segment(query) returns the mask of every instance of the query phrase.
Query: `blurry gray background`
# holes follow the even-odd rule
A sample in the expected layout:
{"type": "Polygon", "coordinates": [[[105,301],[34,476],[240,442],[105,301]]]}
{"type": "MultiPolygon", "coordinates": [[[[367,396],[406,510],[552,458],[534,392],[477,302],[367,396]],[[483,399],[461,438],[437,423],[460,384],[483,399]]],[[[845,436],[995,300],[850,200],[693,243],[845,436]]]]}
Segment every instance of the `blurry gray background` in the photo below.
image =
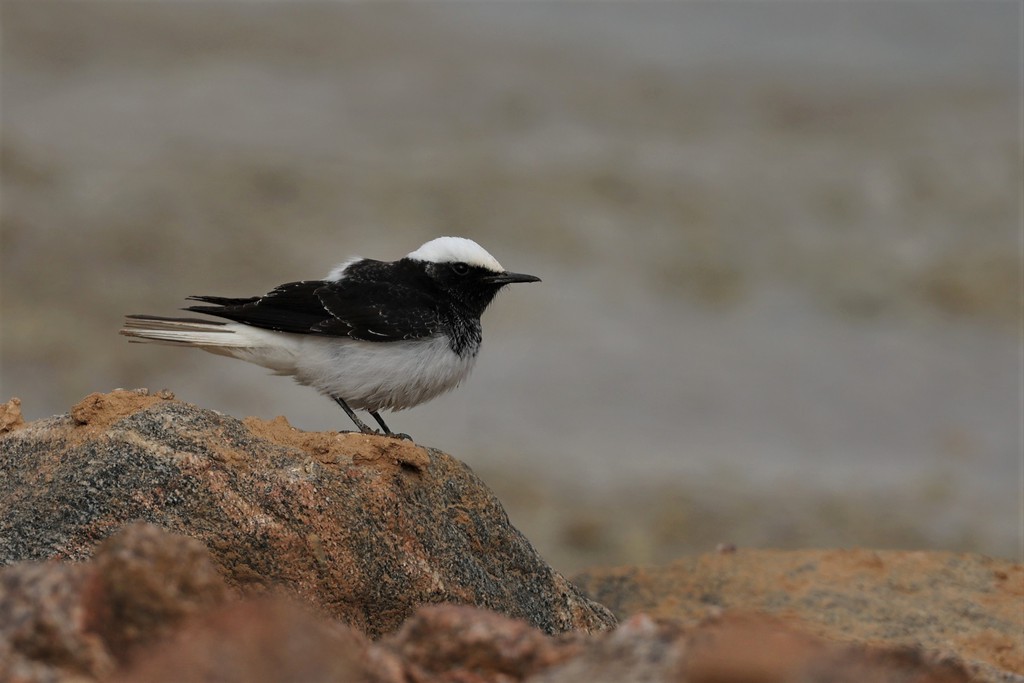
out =
{"type": "Polygon", "coordinates": [[[474,238],[510,269],[541,275],[543,284],[510,288],[484,316],[485,344],[476,370],[464,389],[389,419],[389,424],[470,463],[500,495],[514,521],[562,571],[597,563],[660,562],[729,541],[748,546],[937,548],[1017,556],[1020,515],[1020,4],[1016,2],[756,3],[233,3],[4,1],[0,6],[0,132],[2,136],[2,400],[18,395],[28,420],[60,413],[90,392],[145,385],[236,416],[284,416],[303,430],[351,428],[334,403],[259,368],[194,351],[130,345],[116,333],[124,313],[172,314],[189,294],[254,295],[282,282],[319,277],[351,254],[391,260],[444,233],[474,238]]]}

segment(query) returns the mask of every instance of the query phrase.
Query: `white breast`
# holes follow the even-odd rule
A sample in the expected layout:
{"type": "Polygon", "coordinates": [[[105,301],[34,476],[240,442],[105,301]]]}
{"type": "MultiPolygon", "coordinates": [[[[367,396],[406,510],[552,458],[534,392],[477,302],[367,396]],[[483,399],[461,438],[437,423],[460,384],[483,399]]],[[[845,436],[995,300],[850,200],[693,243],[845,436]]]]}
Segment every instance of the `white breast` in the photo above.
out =
{"type": "Polygon", "coordinates": [[[355,340],[347,338],[303,336],[301,352],[296,356],[295,377],[301,383],[315,388],[327,395],[341,397],[354,409],[379,410],[403,410],[427,401],[458,386],[470,373],[476,358],[476,350],[461,357],[452,351],[447,337],[439,336],[413,341],[378,343],[355,340]]]}

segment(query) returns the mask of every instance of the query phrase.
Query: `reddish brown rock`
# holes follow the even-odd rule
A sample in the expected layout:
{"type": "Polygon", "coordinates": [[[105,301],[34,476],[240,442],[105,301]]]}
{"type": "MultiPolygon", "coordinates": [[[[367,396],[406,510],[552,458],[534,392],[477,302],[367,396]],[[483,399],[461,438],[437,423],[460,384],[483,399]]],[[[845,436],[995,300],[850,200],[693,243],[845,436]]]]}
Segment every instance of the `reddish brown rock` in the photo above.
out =
{"type": "Polygon", "coordinates": [[[158,640],[175,629],[185,619],[223,601],[227,590],[204,549],[196,541],[167,533],[152,525],[135,524],[100,545],[92,562],[75,564],[56,562],[17,564],[0,570],[0,681],[28,682],[90,680],[111,673],[119,661],[127,661],[138,646],[158,640]]]}
{"type": "Polygon", "coordinates": [[[282,598],[257,598],[242,602],[226,600],[227,589],[214,570],[212,558],[195,541],[147,524],[136,524],[100,544],[94,559],[84,563],[24,563],[0,570],[0,681],[27,683],[332,683],[344,680],[371,683],[615,683],[639,680],[670,683],[980,683],[998,678],[971,677],[961,666],[916,649],[843,645],[813,636],[771,616],[730,613],[696,623],[657,621],[646,615],[633,616],[615,631],[549,636],[522,620],[471,607],[451,605],[423,606],[413,613],[400,630],[375,643],[348,625],[282,598]]]}
{"type": "Polygon", "coordinates": [[[76,425],[91,427],[87,430],[78,430],[77,436],[91,435],[122,418],[139,410],[153,405],[163,400],[173,399],[173,395],[168,392],[159,392],[153,396],[146,388],[134,391],[116,390],[107,394],[94,393],[87,396],[72,407],[70,415],[76,425]]]}
{"type": "Polygon", "coordinates": [[[682,658],[687,646],[682,626],[677,622],[659,623],[644,615],[638,615],[624,622],[613,632],[588,639],[580,655],[560,665],[551,668],[530,679],[531,683],[617,683],[621,681],[681,682],[688,683],[681,668],[682,658]]]}
{"type": "Polygon", "coordinates": [[[16,681],[20,683],[42,683],[47,681],[86,680],[112,671],[117,663],[99,636],[87,626],[86,587],[92,577],[91,569],[55,562],[43,564],[24,564],[0,570],[0,681],[16,681]]]}
{"type": "Polygon", "coordinates": [[[978,681],[957,664],[933,660],[916,651],[888,648],[872,648],[840,645],[814,637],[774,618],[762,615],[737,613],[710,619],[688,626],[678,621],[656,621],[645,615],[637,615],[623,622],[614,632],[587,637],[581,653],[528,679],[530,683],[617,683],[621,681],[640,681],[686,683],[970,683],[978,681]]]}
{"type": "Polygon", "coordinates": [[[365,636],[337,622],[317,616],[288,602],[264,599],[227,605],[185,625],[179,633],[141,655],[136,662],[114,678],[112,683],[284,683],[290,681],[306,683],[337,683],[351,681],[370,683],[406,683],[407,679],[402,677],[403,666],[398,659],[372,644],[365,636]]]}
{"type": "Polygon", "coordinates": [[[794,683],[808,681],[826,683],[968,683],[979,680],[969,675],[961,665],[909,648],[847,646],[814,637],[784,621],[763,615],[739,612],[726,614],[703,622],[688,634],[681,669],[684,679],[690,683],[794,683]]]}
{"type": "Polygon", "coordinates": [[[198,539],[208,548],[227,583],[247,595],[286,590],[374,637],[397,629],[419,604],[444,602],[477,605],[523,619],[546,632],[607,629],[616,623],[610,612],[587,598],[543,561],[527,540],[512,526],[498,500],[467,466],[443,453],[402,440],[358,434],[300,432],[284,421],[238,420],[177,401],[140,392],[120,391],[88,396],[67,415],[34,422],[0,436],[0,496],[6,508],[0,519],[0,563],[57,558],[81,560],[90,557],[97,542],[133,520],[144,519],[168,530],[198,539]]]}
{"type": "Polygon", "coordinates": [[[168,395],[116,392],[90,396],[68,416],[18,426],[0,435],[0,558],[48,560],[0,569],[0,680],[26,683],[203,681],[248,682],[359,680],[369,683],[555,683],[641,680],[683,683],[1024,683],[1020,670],[1024,566],[988,558],[952,554],[851,551],[738,551],[685,559],[668,568],[594,570],[579,577],[584,586],[629,619],[612,632],[613,617],[551,570],[511,525],[494,497],[461,462],[411,443],[362,435],[302,433],[279,420],[242,422],[177,402],[168,395]],[[234,603],[227,598],[270,592],[296,595],[319,609],[264,597],[234,603]],[[136,517],[153,521],[111,533],[136,517]]]}
{"type": "Polygon", "coordinates": [[[194,539],[170,534],[151,524],[135,523],[101,543],[93,559],[94,574],[87,594],[88,627],[102,637],[108,650],[120,661],[126,661],[137,648],[158,641],[176,628],[180,623],[225,601],[228,589],[205,547],[194,539]]]}
{"type": "Polygon", "coordinates": [[[20,409],[21,401],[19,398],[15,397],[0,405],[0,433],[8,432],[18,428],[24,425],[24,420],[20,409]]]}
{"type": "Polygon", "coordinates": [[[683,559],[667,567],[595,569],[573,578],[592,597],[610,607],[621,619],[638,612],[691,622],[732,609],[770,613],[809,632],[828,639],[871,645],[920,649],[935,661],[954,656],[984,680],[1010,680],[1005,677],[1024,673],[1024,565],[980,556],[948,553],[852,550],[786,552],[742,549],[732,553],[718,553],[683,559]]]}
{"type": "Polygon", "coordinates": [[[502,680],[521,680],[580,654],[584,638],[567,635],[556,639],[548,636],[520,620],[513,620],[496,613],[468,607],[446,605],[421,607],[403,626],[401,630],[380,642],[399,656],[417,680],[425,680],[458,670],[466,671],[463,683],[502,680]]]}

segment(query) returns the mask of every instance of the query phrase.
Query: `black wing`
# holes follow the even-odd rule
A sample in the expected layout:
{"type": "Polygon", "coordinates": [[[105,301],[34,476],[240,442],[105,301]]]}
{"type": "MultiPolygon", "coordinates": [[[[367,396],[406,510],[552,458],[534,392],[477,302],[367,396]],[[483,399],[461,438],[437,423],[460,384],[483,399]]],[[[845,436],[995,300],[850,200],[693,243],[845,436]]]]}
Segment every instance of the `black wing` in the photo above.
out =
{"type": "Polygon", "coordinates": [[[251,299],[231,299],[219,297],[190,297],[190,299],[219,304],[211,306],[190,306],[184,310],[212,315],[262,328],[285,332],[333,336],[347,336],[355,339],[384,342],[422,338],[440,331],[441,323],[436,306],[429,296],[418,289],[377,281],[326,281],[316,280],[290,283],[279,286],[265,296],[251,299]]]}

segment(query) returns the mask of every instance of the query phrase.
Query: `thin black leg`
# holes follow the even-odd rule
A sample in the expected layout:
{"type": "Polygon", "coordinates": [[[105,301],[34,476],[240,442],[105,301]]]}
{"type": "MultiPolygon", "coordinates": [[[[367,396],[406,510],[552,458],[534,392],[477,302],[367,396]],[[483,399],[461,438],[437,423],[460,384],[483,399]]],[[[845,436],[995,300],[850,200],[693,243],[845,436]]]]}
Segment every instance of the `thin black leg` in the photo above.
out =
{"type": "Polygon", "coordinates": [[[391,436],[397,438],[412,441],[412,439],[408,434],[400,433],[393,433],[388,427],[377,411],[368,411],[371,416],[375,418],[375,419],[383,429],[385,435],[391,436]]]}
{"type": "Polygon", "coordinates": [[[393,435],[392,431],[391,431],[377,411],[368,411],[371,416],[376,420],[383,430],[385,435],[393,435]]]}
{"type": "MultiPolygon", "coordinates": [[[[364,423],[347,404],[341,397],[332,397],[338,405],[342,408],[357,427],[361,433],[368,434],[376,434],[377,432],[364,423]]],[[[375,416],[380,422],[380,417],[375,416]]]]}

